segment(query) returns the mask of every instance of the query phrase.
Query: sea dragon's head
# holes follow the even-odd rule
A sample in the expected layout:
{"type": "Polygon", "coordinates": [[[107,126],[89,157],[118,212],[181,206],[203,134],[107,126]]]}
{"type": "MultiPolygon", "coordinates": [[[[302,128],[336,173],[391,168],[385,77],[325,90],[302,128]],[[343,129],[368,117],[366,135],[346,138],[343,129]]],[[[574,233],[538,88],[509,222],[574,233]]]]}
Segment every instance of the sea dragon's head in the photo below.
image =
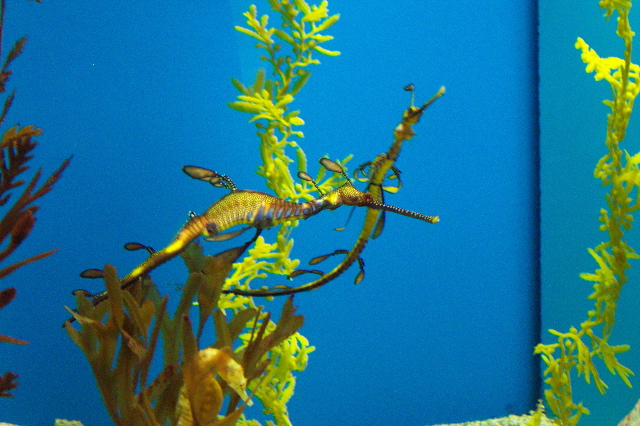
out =
{"type": "MultiPolygon", "coordinates": [[[[363,192],[354,187],[350,179],[340,165],[333,161],[327,158],[321,158],[319,161],[322,166],[329,171],[342,174],[345,177],[346,181],[343,185],[319,197],[326,203],[325,208],[333,210],[343,205],[361,207],[367,207],[375,209],[399,214],[431,223],[435,223],[439,221],[439,216],[430,216],[397,207],[384,204],[377,202],[371,193],[367,192],[363,192]]],[[[297,174],[301,179],[309,181],[320,191],[314,180],[307,173],[301,172],[297,174]]]]}

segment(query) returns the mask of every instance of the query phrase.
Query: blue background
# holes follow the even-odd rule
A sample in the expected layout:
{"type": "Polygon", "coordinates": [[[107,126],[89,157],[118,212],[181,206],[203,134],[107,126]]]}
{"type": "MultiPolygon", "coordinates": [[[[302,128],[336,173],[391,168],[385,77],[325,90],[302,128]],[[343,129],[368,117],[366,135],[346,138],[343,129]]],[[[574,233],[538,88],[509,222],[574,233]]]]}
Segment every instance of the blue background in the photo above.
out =
{"type": "MultiPolygon", "coordinates": [[[[381,0],[373,2],[333,2],[330,10],[342,18],[329,32],[336,38],[325,47],[343,52],[339,58],[325,58],[293,105],[306,122],[302,144],[312,166],[325,153],[336,159],[354,153],[353,167],[386,150],[409,97],[401,87],[415,83],[418,103],[427,99],[443,84],[448,94],[429,109],[415,129],[419,135],[405,146],[397,166],[403,171],[404,187],[386,200],[390,204],[442,217],[436,226],[389,214],[384,234],[364,250],[367,277],[359,286],[352,286],[355,270],[317,291],[295,297],[299,312],[307,317],[302,333],[317,347],[288,407],[293,424],[411,425],[466,421],[529,411],[538,396],[538,362],[531,351],[539,339],[539,270],[536,6],[530,1],[438,2],[381,0]]],[[[49,425],[55,417],[82,420],[87,426],[109,423],[86,359],[59,326],[67,316],[62,306],[75,304],[69,292],[79,286],[98,291],[100,282],[81,281],[77,272],[111,262],[124,274],[143,259],[122,249],[123,242],[138,241],[159,249],[171,240],[191,210],[203,211],[222,194],[183,175],[180,166],[195,164],[229,174],[241,188],[266,190],[255,170],[260,161],[255,130],[246,116],[226,107],[238,94],[229,82],[232,75],[250,84],[259,65],[253,40],[234,31],[249,3],[237,1],[129,2],[11,2],[7,10],[4,49],[23,34],[30,36],[24,53],[14,64],[10,87],[18,90],[7,124],[33,124],[44,129],[34,162],[50,172],[71,153],[76,157],[55,190],[41,201],[36,229],[14,258],[22,258],[59,246],[58,254],[5,278],[1,287],[17,286],[18,298],[0,313],[0,332],[31,341],[29,346],[2,345],[0,367],[21,374],[14,400],[0,400],[0,420],[27,425],[49,425]]],[[[330,230],[345,223],[347,209],[306,220],[295,232],[295,254],[303,260],[353,244],[360,222],[353,220],[347,234],[330,230]]],[[[570,63],[571,75],[592,86],[571,46],[576,35],[589,33],[568,20],[563,24],[570,37],[557,62],[570,63]]],[[[154,280],[176,300],[175,290],[162,284],[183,281],[185,267],[176,259],[153,273],[154,280]]],[[[588,263],[584,247],[594,244],[594,236],[569,248],[561,237],[545,255],[561,249],[559,269],[565,266],[564,252],[578,253],[588,263]]],[[[600,149],[605,120],[597,95],[581,102],[592,106],[598,129],[593,148],[600,149]]],[[[579,167],[569,158],[559,166],[589,176],[599,153],[579,167]]],[[[589,215],[581,238],[593,230],[600,199],[587,198],[589,215]]],[[[561,232],[575,229],[572,215],[551,214],[570,222],[549,224],[561,232]]],[[[557,193],[563,203],[573,190],[585,190],[583,184],[561,186],[567,193],[557,193]]],[[[593,25],[603,27],[596,5],[581,8],[594,16],[593,25]]],[[[583,94],[567,84],[562,102],[583,94]]],[[[568,271],[568,283],[591,264],[568,271]]],[[[205,249],[213,255],[225,246],[211,243],[205,249]]],[[[587,309],[576,302],[574,319],[587,309]]],[[[266,2],[258,3],[260,13],[270,13],[266,2]]],[[[556,145],[572,146],[566,134],[556,145]]],[[[258,417],[256,405],[246,413],[258,417]]]]}

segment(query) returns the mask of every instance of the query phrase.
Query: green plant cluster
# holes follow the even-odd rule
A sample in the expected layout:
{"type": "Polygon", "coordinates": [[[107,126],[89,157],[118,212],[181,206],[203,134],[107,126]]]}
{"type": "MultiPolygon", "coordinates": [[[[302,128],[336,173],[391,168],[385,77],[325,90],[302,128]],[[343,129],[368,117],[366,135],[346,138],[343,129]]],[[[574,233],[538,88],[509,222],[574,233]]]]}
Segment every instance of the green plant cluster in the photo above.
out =
{"type": "Polygon", "coordinates": [[[637,197],[637,190],[640,185],[640,153],[632,155],[619,147],[625,138],[635,98],[640,93],[639,66],[631,62],[633,33],[629,21],[630,1],[602,0],[599,4],[608,19],[617,13],[617,34],[624,42],[624,58],[602,58],[579,37],[575,47],[581,50],[587,73],[595,73],[594,79],[608,81],[612,90],[612,99],[603,101],[611,110],[608,114],[606,140],[607,153],[598,161],[594,174],[608,189],[606,196],[607,207],[600,210],[600,230],[607,234],[608,240],[588,250],[598,265],[595,273],[581,273],[581,278],[593,283],[594,292],[588,297],[596,304],[587,314],[587,319],[580,324],[580,328],[571,327],[568,332],[548,331],[557,337],[557,343],[536,345],[535,353],[540,354],[546,366],[544,371],[545,381],[549,388],[545,390],[545,397],[549,407],[557,417],[556,423],[563,425],[576,425],[583,414],[589,414],[589,410],[580,403],[575,403],[572,396],[571,376],[574,368],[578,375],[583,375],[587,383],[593,381],[600,393],[604,394],[607,388],[596,366],[596,361],[600,359],[612,375],[618,374],[627,386],[631,386],[628,376],[634,374],[619,362],[617,355],[628,350],[629,345],[612,345],[609,341],[613,331],[617,303],[621,289],[628,279],[626,272],[630,266],[629,259],[638,259],[638,255],[625,241],[625,231],[631,230],[634,212],[640,208],[637,197]]]}
{"type": "Polygon", "coordinates": [[[181,297],[173,316],[167,311],[168,295],[161,297],[156,287],[148,278],[126,290],[121,289],[117,272],[113,266],[106,264],[103,277],[109,296],[108,300],[95,306],[82,291],[75,293],[79,309],[72,314],[82,327],[78,331],[68,320],[65,324],[66,332],[85,354],[92,369],[109,415],[116,425],[145,425],[154,426],[165,424],[184,426],[204,425],[227,426],[237,424],[246,406],[251,404],[246,392],[246,382],[254,381],[254,391],[267,392],[262,386],[269,387],[268,377],[263,377],[268,363],[267,354],[295,333],[303,324],[303,316],[295,315],[291,300],[286,301],[277,324],[271,323],[269,314],[255,308],[238,309],[233,316],[226,316],[217,306],[224,282],[235,261],[243,254],[251,241],[242,246],[227,250],[214,256],[204,256],[200,244],[191,244],[181,255],[189,271],[189,277],[181,293],[181,297]],[[217,340],[200,351],[203,329],[212,318],[217,340]],[[156,375],[152,366],[162,344],[162,368],[156,375]],[[249,329],[246,345],[232,350],[240,334],[247,333],[249,329]],[[194,298],[198,301],[198,315],[191,315],[191,309],[194,298]],[[226,394],[230,397],[225,414],[220,413],[226,394]]]}

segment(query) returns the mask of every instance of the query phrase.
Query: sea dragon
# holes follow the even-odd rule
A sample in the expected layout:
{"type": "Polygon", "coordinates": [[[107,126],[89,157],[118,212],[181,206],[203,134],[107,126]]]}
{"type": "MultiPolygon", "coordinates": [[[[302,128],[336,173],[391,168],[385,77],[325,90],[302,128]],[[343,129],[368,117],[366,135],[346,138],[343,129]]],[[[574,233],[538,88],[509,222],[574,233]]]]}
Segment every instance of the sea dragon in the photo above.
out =
{"type": "MultiPolygon", "coordinates": [[[[338,254],[346,254],[345,259],[325,275],[318,271],[296,271],[292,276],[307,272],[313,272],[322,275],[319,279],[297,287],[277,286],[267,289],[246,290],[236,288],[226,290],[222,293],[260,297],[285,295],[308,291],[318,288],[338,277],[356,261],[360,264],[361,271],[356,278],[356,285],[364,278],[363,262],[360,255],[369,239],[379,236],[384,225],[384,212],[388,211],[432,223],[437,223],[439,218],[384,204],[383,191],[388,189],[382,183],[391,170],[390,178],[397,178],[400,186],[399,172],[394,165],[404,141],[412,139],[415,134],[412,128],[419,120],[423,112],[437,99],[445,93],[444,86],[428,101],[419,108],[413,105],[413,84],[404,88],[412,93],[411,106],[404,112],[401,122],[394,131],[394,140],[389,150],[377,156],[372,162],[361,165],[356,171],[356,178],[359,174],[368,175],[367,187],[364,193],[355,188],[341,166],[327,158],[320,159],[320,164],[329,171],[342,174],[347,180],[343,185],[324,195],[310,176],[303,172],[298,173],[299,178],[311,182],[318,190],[320,197],[307,202],[296,203],[261,192],[249,190],[239,190],[229,177],[204,168],[193,166],[185,166],[181,169],[190,177],[232,191],[210,206],[202,215],[191,214],[187,223],[181,228],[176,237],[168,246],[157,252],[148,247],[135,243],[124,246],[129,250],[146,248],[150,256],[121,280],[121,289],[127,288],[157,267],[178,255],[192,242],[202,235],[209,241],[223,241],[236,237],[252,227],[257,233],[245,247],[256,239],[261,231],[284,223],[290,220],[306,219],[326,209],[334,210],[343,205],[367,208],[364,224],[356,243],[351,250],[337,250],[330,254],[314,258],[310,263],[314,264],[338,254]],[[240,230],[224,232],[237,225],[248,225],[240,230]]],[[[102,277],[100,270],[91,269],[80,273],[81,277],[90,278],[102,277]]],[[[108,299],[107,292],[92,295],[94,306],[108,299]]]]}
{"type": "MultiPolygon", "coordinates": [[[[435,223],[439,221],[439,216],[427,216],[428,219],[411,215],[391,209],[377,207],[383,205],[383,192],[387,188],[382,184],[385,178],[390,171],[390,177],[398,178],[398,188],[400,184],[399,171],[394,165],[399,155],[403,142],[411,139],[415,134],[413,127],[419,120],[424,112],[431,104],[445,93],[445,86],[441,87],[436,94],[419,108],[414,106],[414,87],[411,83],[405,87],[405,91],[411,91],[411,105],[403,114],[402,119],[394,131],[394,139],[388,151],[377,156],[372,162],[361,165],[356,171],[356,179],[359,174],[368,175],[368,181],[366,192],[360,193],[373,200],[373,203],[350,204],[361,207],[367,207],[363,227],[353,247],[349,250],[337,250],[332,253],[314,258],[309,263],[316,264],[334,255],[345,254],[345,258],[328,273],[323,274],[319,271],[295,271],[299,273],[311,272],[321,275],[318,279],[296,287],[281,285],[270,288],[254,289],[229,289],[222,292],[239,295],[263,297],[287,295],[314,290],[322,286],[336,278],[348,269],[356,260],[360,266],[360,271],[355,280],[356,285],[364,278],[363,262],[360,256],[370,238],[378,238],[384,226],[384,211],[391,211],[424,220],[430,223],[435,223]]],[[[351,186],[348,178],[346,185],[351,186]]]]}
{"type": "MultiPolygon", "coordinates": [[[[250,190],[239,190],[229,177],[204,168],[193,166],[186,166],[181,169],[192,178],[208,182],[214,186],[226,188],[231,191],[212,205],[201,215],[192,214],[186,224],[181,228],[173,241],[162,250],[154,251],[146,247],[150,254],[147,259],[121,279],[121,288],[125,289],[157,267],[178,255],[192,242],[202,235],[209,241],[222,241],[236,237],[248,229],[254,228],[259,232],[291,220],[307,219],[324,210],[334,210],[343,205],[369,208],[378,211],[388,211],[432,223],[439,221],[438,216],[431,216],[380,203],[368,192],[362,192],[355,188],[340,165],[327,158],[323,158],[319,160],[323,167],[330,171],[342,174],[347,180],[343,185],[310,201],[297,203],[282,199],[266,193],[250,190]],[[248,225],[236,231],[224,232],[237,225],[248,225]]],[[[92,269],[82,272],[80,277],[97,278],[101,276],[99,270],[92,269]]],[[[97,305],[108,298],[107,292],[93,296],[93,304],[97,305]]],[[[302,172],[298,175],[303,179],[313,181],[308,174],[302,172]]]]}

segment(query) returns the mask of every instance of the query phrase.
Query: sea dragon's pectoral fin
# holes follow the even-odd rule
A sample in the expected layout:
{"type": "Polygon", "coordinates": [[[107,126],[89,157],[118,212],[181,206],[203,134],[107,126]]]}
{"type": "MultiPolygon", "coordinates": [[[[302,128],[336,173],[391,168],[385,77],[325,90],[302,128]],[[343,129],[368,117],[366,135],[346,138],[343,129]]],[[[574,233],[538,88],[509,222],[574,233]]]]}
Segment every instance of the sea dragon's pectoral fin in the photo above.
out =
{"type": "Polygon", "coordinates": [[[226,241],[234,238],[240,235],[249,229],[251,229],[251,227],[247,227],[234,231],[216,234],[208,237],[203,240],[208,241],[216,241],[214,242],[226,241]]]}

